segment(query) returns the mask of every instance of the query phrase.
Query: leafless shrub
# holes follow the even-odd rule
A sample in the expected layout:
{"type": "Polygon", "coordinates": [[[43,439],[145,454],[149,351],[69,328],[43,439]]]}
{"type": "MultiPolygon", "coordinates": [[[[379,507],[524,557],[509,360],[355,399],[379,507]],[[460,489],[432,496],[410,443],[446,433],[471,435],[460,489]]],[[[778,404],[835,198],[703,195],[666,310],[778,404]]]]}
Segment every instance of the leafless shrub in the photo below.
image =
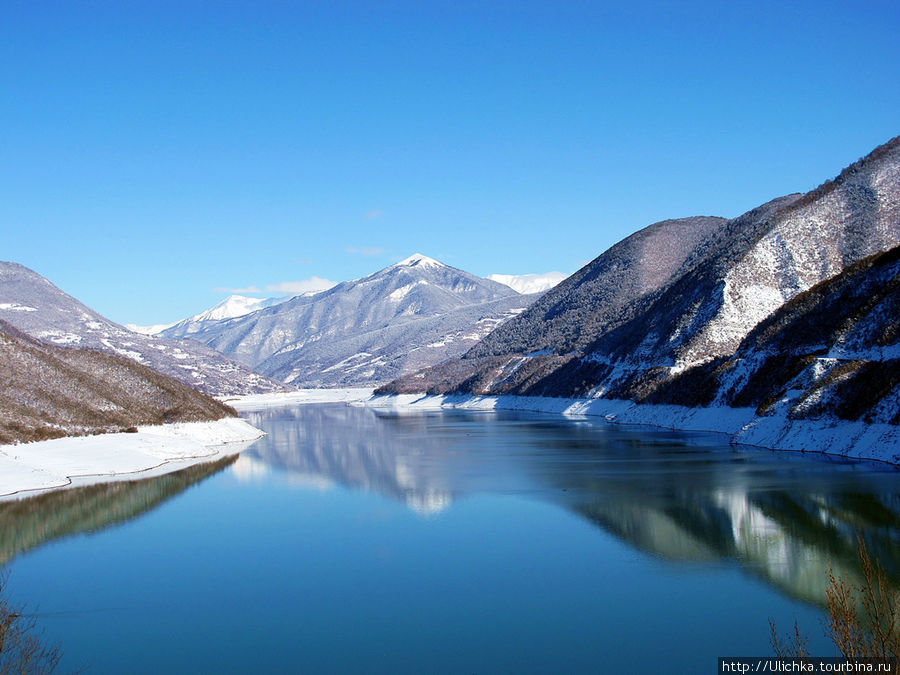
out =
{"type": "Polygon", "coordinates": [[[774,651],[777,657],[782,659],[793,658],[806,658],[809,656],[808,649],[808,638],[802,634],[797,623],[794,624],[794,631],[786,636],[784,642],[779,639],[776,628],[775,623],[770,620],[771,642],[774,651]]]}
{"type": "MultiPolygon", "coordinates": [[[[62,655],[58,646],[47,644],[38,630],[34,617],[23,613],[21,609],[11,607],[6,599],[0,594],[0,675],[19,673],[37,674],[52,673],[57,667],[62,655]]],[[[3,572],[0,576],[0,593],[7,579],[7,574],[3,572]]]]}
{"type": "Polygon", "coordinates": [[[829,612],[828,635],[845,657],[862,658],[900,658],[900,617],[897,612],[900,601],[900,593],[892,587],[880,566],[871,559],[865,546],[860,539],[859,544],[859,555],[863,579],[855,589],[843,580],[835,577],[833,571],[829,570],[830,585],[826,592],[829,612]]]}
{"type": "MultiPolygon", "coordinates": [[[[900,659],[900,592],[892,586],[884,570],[872,560],[863,542],[858,539],[858,550],[863,580],[855,587],[835,575],[831,567],[828,572],[829,586],[826,590],[828,617],[826,634],[845,658],[861,659],[866,658],[889,659],[900,659]]],[[[806,657],[808,640],[795,622],[794,632],[783,641],[779,640],[774,622],[770,621],[772,647],[779,658],[806,657]]]]}

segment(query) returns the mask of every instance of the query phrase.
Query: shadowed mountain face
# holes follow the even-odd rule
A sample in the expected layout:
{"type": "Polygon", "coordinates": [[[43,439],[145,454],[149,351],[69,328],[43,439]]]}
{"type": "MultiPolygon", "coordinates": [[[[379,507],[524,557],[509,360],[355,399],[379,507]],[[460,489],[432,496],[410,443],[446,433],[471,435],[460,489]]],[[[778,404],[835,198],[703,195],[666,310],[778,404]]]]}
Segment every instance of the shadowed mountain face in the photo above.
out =
{"type": "MultiPolygon", "coordinates": [[[[788,314],[799,310],[788,301],[860,261],[900,245],[900,136],[883,145],[811,193],[780,198],[732,220],[666,221],[629,237],[552,290],[520,317],[501,327],[462,357],[383,387],[382,393],[406,392],[592,396],[696,405],[712,401],[720,393],[695,370],[691,380],[681,374],[732,357],[756,325],[782,309],[788,314]],[[682,242],[673,259],[650,275],[642,273],[650,261],[665,260],[672,243],[682,242]],[[695,235],[682,241],[685,231],[695,235]]],[[[781,314],[778,325],[799,330],[801,322],[781,314]]],[[[893,339],[883,332],[870,347],[883,346],[893,339]]],[[[783,341],[792,343],[800,338],[788,335],[783,341]]]]}
{"type": "Polygon", "coordinates": [[[125,357],[97,350],[58,347],[32,339],[0,319],[0,444],[44,439],[104,431],[119,431],[130,426],[171,422],[214,420],[237,415],[232,408],[201,392],[125,357]]]}
{"type": "Polygon", "coordinates": [[[793,595],[824,606],[828,565],[850,582],[858,578],[857,535],[896,582],[900,582],[900,499],[896,472],[883,467],[748,450],[737,453],[719,443],[719,437],[622,428],[618,426],[512,413],[473,413],[461,412],[386,414],[363,408],[318,405],[251,413],[248,420],[270,434],[241,456],[233,470],[248,480],[262,474],[275,474],[300,487],[324,489],[333,484],[384,494],[424,514],[437,513],[468,497],[483,494],[515,495],[557,503],[642,551],[676,561],[736,561],[744,570],[793,595]]]}
{"type": "Polygon", "coordinates": [[[31,337],[62,346],[88,347],[124,356],[212,395],[236,395],[277,391],[284,389],[284,385],[273,381],[199,343],[188,340],[170,340],[138,334],[110,321],[62,291],[45,278],[17,263],[0,262],[0,318],[31,337]]]}
{"type": "Polygon", "coordinates": [[[17,556],[53,540],[85,533],[92,533],[136,518],[233,464],[238,456],[230,456],[217,461],[196,465],[177,472],[143,480],[114,482],[56,491],[22,500],[0,502],[0,566],[17,556]]]}
{"type": "Polygon", "coordinates": [[[660,384],[643,400],[655,403],[719,404],[755,407],[761,416],[778,412],[793,419],[817,419],[827,417],[871,423],[900,424],[900,246],[851,265],[841,273],[794,297],[753,329],[731,357],[716,359],[683,371],[660,384]]]}
{"type": "Polygon", "coordinates": [[[418,254],[362,279],[343,283],[313,296],[301,296],[242,317],[207,324],[194,332],[191,336],[283,382],[309,387],[364,386],[381,383],[464,352],[490,331],[531,304],[537,296],[524,296],[505,285],[477,277],[418,254]]]}
{"type": "Polygon", "coordinates": [[[514,351],[527,353],[548,350],[562,354],[582,350],[600,333],[621,322],[636,311],[635,302],[657,290],[693,263],[714,240],[727,221],[723,218],[696,217],[664,221],[650,226],[628,237],[548,292],[525,312],[488,336],[472,349],[465,357],[502,356],[514,351]]]}

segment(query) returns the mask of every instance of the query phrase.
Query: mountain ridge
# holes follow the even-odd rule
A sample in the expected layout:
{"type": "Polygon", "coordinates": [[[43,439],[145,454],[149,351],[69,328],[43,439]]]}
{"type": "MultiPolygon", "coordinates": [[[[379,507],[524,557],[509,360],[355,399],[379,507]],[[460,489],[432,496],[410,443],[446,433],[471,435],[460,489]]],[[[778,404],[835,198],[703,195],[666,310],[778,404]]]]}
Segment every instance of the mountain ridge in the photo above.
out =
{"type": "Polygon", "coordinates": [[[232,408],[197,390],[124,356],[95,349],[64,347],[47,344],[26,334],[0,319],[0,377],[4,386],[0,388],[0,443],[4,444],[95,433],[121,431],[132,426],[187,421],[209,421],[238,415],[232,408]]]}
{"type": "MultiPolygon", "coordinates": [[[[713,403],[732,405],[735,401],[718,395],[721,382],[712,374],[745,346],[749,334],[772,317],[800,332],[802,323],[788,321],[778,312],[797,313],[801,309],[790,301],[835,280],[836,287],[862,283],[855,265],[865,265],[900,244],[900,137],[895,137],[806,194],[786,195],[723,223],[685,257],[679,272],[644,296],[633,292],[617,304],[601,297],[601,311],[613,316],[596,330],[584,317],[586,303],[570,296],[580,280],[602,274],[610,253],[636,236],[626,238],[546,294],[527,311],[500,328],[461,357],[379,388],[381,394],[414,392],[603,398],[693,406],[713,403]],[[569,332],[552,333],[551,309],[568,304],[579,312],[567,312],[575,321],[569,332]]],[[[771,395],[776,396],[782,384],[771,380],[771,395]]],[[[868,406],[878,407],[880,399],[870,395],[868,406]]],[[[811,375],[808,382],[821,394],[821,387],[811,375]]],[[[834,404],[824,417],[839,417],[834,404]]],[[[866,409],[854,419],[865,419],[866,409]]],[[[896,319],[888,328],[896,332],[896,319]]]]}
{"type": "Polygon", "coordinates": [[[135,333],[111,321],[64,292],[43,276],[23,265],[12,262],[0,262],[0,318],[29,336],[57,345],[90,347],[118,354],[143,363],[186,384],[213,395],[232,395],[274,392],[286,386],[271,380],[198,342],[190,340],[170,340],[135,333]]]}

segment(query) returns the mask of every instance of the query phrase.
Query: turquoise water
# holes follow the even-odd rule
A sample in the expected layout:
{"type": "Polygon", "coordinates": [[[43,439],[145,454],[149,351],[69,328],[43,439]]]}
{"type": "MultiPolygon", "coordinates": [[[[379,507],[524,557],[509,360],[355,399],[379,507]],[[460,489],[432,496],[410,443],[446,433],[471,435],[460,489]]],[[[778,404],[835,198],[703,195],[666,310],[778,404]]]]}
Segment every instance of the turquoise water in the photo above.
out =
{"type": "Polygon", "coordinates": [[[715,672],[717,656],[770,654],[768,620],[787,631],[796,619],[808,633],[813,654],[833,655],[821,625],[827,565],[851,579],[856,572],[856,542],[859,535],[895,579],[900,571],[900,472],[877,465],[729,447],[718,436],[664,432],[525,413],[386,413],[331,404],[248,413],[249,421],[270,433],[237,459],[156,479],[70,491],[0,507],[3,540],[0,555],[9,562],[8,595],[31,608],[48,640],[60,643],[64,670],[83,668],[88,672],[715,672]]]}

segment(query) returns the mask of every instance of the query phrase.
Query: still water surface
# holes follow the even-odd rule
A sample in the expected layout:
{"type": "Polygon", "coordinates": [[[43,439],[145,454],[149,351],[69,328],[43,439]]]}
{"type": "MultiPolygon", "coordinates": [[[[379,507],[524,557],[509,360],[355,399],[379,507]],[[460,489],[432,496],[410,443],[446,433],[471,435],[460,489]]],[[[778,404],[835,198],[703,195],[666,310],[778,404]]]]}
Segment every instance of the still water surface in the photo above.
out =
{"type": "Polygon", "coordinates": [[[334,403],[247,413],[250,422],[270,433],[239,457],[154,479],[72,490],[0,506],[1,556],[10,569],[9,595],[34,609],[48,638],[62,645],[64,670],[83,668],[88,672],[715,672],[717,656],[770,654],[768,622],[771,618],[786,632],[796,619],[809,633],[812,654],[833,655],[821,627],[828,563],[852,581],[859,535],[895,580],[900,577],[900,473],[885,466],[728,447],[719,436],[658,431],[526,413],[388,413],[334,403]]]}

